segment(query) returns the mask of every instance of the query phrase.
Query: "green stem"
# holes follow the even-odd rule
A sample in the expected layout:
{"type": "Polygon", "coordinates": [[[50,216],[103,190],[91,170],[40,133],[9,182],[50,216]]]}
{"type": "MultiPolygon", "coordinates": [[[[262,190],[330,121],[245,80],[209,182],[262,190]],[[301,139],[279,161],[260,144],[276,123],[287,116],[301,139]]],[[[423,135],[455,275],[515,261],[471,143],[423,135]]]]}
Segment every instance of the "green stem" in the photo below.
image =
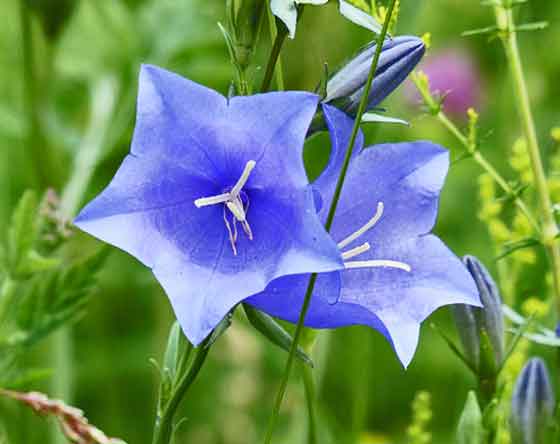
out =
{"type": "MultiPolygon", "coordinates": [[[[381,33],[378,35],[376,50],[370,69],[367,81],[365,85],[362,97],[355,119],[354,124],[339,177],[336,186],[325,226],[326,230],[330,232],[342,190],[356,139],[360,126],[361,119],[366,108],[369,95],[379,60],[383,43],[387,34],[389,23],[391,19],[396,0],[391,0],[387,12],[381,33]]],[[[303,329],[305,317],[307,313],[316,281],[317,277],[316,273],[311,275],[300,313],[280,386],[276,396],[272,412],[266,432],[264,443],[270,444],[274,428],[285,393],[293,364],[296,350],[298,346],[303,329]]]]}
{"type": "MultiPolygon", "coordinates": [[[[285,26],[281,26],[277,31],[273,41],[271,52],[268,60],[264,78],[261,87],[261,92],[267,92],[270,90],[272,79],[277,63],[279,60],[282,47],[288,34],[288,30],[285,26]]],[[[280,67],[278,67],[277,74],[277,78],[279,81],[279,89],[283,90],[283,81],[280,67]]],[[[272,35],[272,28],[271,33],[272,35]]]]}
{"type": "Polygon", "coordinates": [[[308,427],[307,444],[317,444],[318,442],[317,432],[318,428],[317,427],[316,400],[316,394],[315,383],[313,376],[312,369],[307,365],[301,365],[303,376],[303,380],[305,392],[305,396],[308,413],[308,427]]]}
{"type": "Polygon", "coordinates": [[[173,432],[173,419],[178,408],[182,400],[195,380],[203,365],[210,349],[206,340],[199,347],[188,372],[180,379],[161,415],[156,418],[152,443],[155,444],[170,444],[173,432]]]}
{"type": "Polygon", "coordinates": [[[560,249],[556,239],[559,232],[554,215],[545,172],[541,156],[535,124],[531,109],[530,101],[518,45],[513,14],[511,7],[495,6],[496,19],[509,64],[510,71],[514,84],[514,88],[517,105],[520,115],[532,168],[536,190],[542,214],[542,241],[547,251],[551,264],[553,279],[554,291],[558,313],[560,316],[560,249]]]}
{"type": "Polygon", "coordinates": [[[520,198],[507,181],[493,166],[479,150],[473,151],[467,138],[447,116],[442,110],[437,115],[438,120],[457,138],[464,147],[467,152],[471,153],[474,160],[484,170],[485,170],[507,195],[513,197],[514,202],[536,231],[538,233],[540,232],[540,228],[524,201],[520,198]]]}
{"type": "Polygon", "coordinates": [[[466,152],[470,154],[478,165],[489,174],[498,185],[507,195],[512,197],[516,205],[525,216],[537,233],[540,233],[540,227],[523,200],[513,189],[507,181],[492,165],[479,150],[472,146],[468,138],[447,116],[441,109],[441,107],[430,94],[421,84],[417,75],[413,74],[411,78],[421,95],[424,102],[431,112],[443,125],[461,144],[466,152]]]}
{"type": "Polygon", "coordinates": [[[20,14],[22,45],[23,69],[24,93],[25,107],[28,125],[26,141],[26,147],[32,162],[36,180],[41,188],[48,184],[48,178],[45,146],[40,140],[41,135],[39,109],[38,82],[35,63],[35,55],[34,51],[31,14],[28,6],[25,0],[20,0],[20,14]]]}
{"type": "MultiPolygon", "coordinates": [[[[271,43],[274,45],[274,43],[278,34],[278,29],[276,25],[276,21],[271,9],[269,1],[267,3],[267,12],[269,27],[269,31],[271,39],[271,43]]],[[[276,76],[277,89],[282,92],[285,88],[283,74],[282,61],[280,53],[277,60],[275,72],[276,76]]]]}

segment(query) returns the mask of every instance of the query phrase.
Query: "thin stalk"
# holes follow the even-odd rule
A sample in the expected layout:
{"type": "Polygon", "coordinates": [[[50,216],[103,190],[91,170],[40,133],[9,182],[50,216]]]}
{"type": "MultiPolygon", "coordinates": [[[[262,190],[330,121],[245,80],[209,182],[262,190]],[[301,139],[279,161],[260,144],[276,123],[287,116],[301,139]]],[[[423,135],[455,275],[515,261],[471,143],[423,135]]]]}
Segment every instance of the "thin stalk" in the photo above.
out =
{"type": "MultiPolygon", "coordinates": [[[[267,3],[267,12],[269,27],[269,31],[271,39],[271,42],[274,46],[274,43],[278,34],[278,30],[276,24],[275,18],[272,12],[269,1],[267,3]]],[[[280,55],[278,55],[275,72],[277,88],[278,90],[283,91],[285,88],[283,75],[282,60],[280,55]]]]}
{"type": "Polygon", "coordinates": [[[457,138],[464,147],[467,152],[471,153],[474,160],[483,170],[487,172],[498,185],[508,196],[512,196],[515,204],[525,216],[537,233],[540,233],[540,227],[525,203],[513,189],[504,177],[500,174],[480,151],[476,149],[473,153],[467,138],[447,116],[442,110],[437,115],[438,120],[457,138]]]}
{"type": "Polygon", "coordinates": [[[525,216],[537,233],[540,233],[540,227],[523,200],[514,190],[507,181],[493,166],[480,151],[471,145],[468,138],[448,117],[441,109],[429,92],[424,89],[420,83],[417,75],[412,75],[411,79],[416,86],[425,104],[443,125],[462,145],[466,153],[470,154],[477,164],[490,175],[507,196],[511,196],[515,204],[525,216]]]}
{"type": "Polygon", "coordinates": [[[503,6],[495,6],[496,20],[509,64],[510,73],[514,83],[514,90],[521,121],[525,135],[528,153],[530,158],[535,183],[535,187],[542,215],[542,242],[547,251],[551,264],[557,312],[560,316],[560,249],[556,239],[559,232],[555,219],[543,164],[535,125],[518,45],[515,24],[512,10],[503,6]]]}
{"type": "Polygon", "coordinates": [[[317,430],[318,430],[317,424],[316,401],[316,394],[315,383],[312,370],[309,365],[301,365],[302,370],[306,404],[308,412],[308,421],[307,444],[318,444],[317,430]]]}
{"type": "Polygon", "coordinates": [[[210,349],[210,347],[205,340],[199,347],[188,372],[180,379],[161,415],[156,418],[152,443],[155,444],[170,444],[173,432],[173,419],[178,408],[182,400],[195,380],[203,365],[210,349]]]}
{"type": "Polygon", "coordinates": [[[31,159],[38,184],[41,188],[48,184],[48,177],[45,146],[40,140],[41,131],[40,127],[39,106],[39,93],[38,80],[36,71],[32,27],[31,13],[25,0],[20,0],[20,16],[22,43],[23,73],[25,109],[26,110],[28,127],[27,129],[26,144],[27,151],[31,159]]]}
{"type": "MultiPolygon", "coordinates": [[[[268,92],[270,89],[272,80],[277,62],[279,61],[280,53],[283,45],[288,34],[288,31],[286,27],[282,26],[277,31],[276,37],[274,39],[272,47],[267,64],[264,78],[261,87],[261,92],[268,92]]],[[[283,84],[282,88],[279,89],[283,89],[283,84]]]]}
{"type": "MultiPolygon", "coordinates": [[[[357,135],[359,130],[361,119],[366,108],[369,95],[374,76],[377,69],[383,43],[387,34],[389,23],[392,16],[396,0],[391,0],[386,15],[382,30],[378,37],[375,55],[372,61],[367,81],[365,85],[362,97],[355,119],[351,135],[346,151],[345,157],[337,183],[325,225],[326,230],[330,232],[344,183],[357,135]]],[[[276,396],[272,412],[267,429],[264,442],[266,444],[270,444],[274,428],[285,393],[293,364],[295,353],[298,346],[303,329],[305,317],[307,313],[318,274],[313,273],[310,278],[290,349],[284,372],[279,389],[276,396]]]]}

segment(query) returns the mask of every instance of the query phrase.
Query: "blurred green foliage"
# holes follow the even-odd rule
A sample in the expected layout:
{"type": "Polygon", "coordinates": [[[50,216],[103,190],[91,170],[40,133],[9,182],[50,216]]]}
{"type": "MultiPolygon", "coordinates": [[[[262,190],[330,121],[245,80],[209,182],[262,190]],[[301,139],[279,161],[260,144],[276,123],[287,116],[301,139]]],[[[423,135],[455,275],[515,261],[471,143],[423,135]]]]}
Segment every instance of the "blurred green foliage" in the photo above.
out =
{"type": "MultiPolygon", "coordinates": [[[[74,346],[72,353],[75,397],[69,401],[86,411],[91,421],[107,433],[133,443],[150,442],[159,377],[149,363],[150,358],[161,359],[172,317],[168,301],[148,270],[123,253],[111,248],[86,308],[83,297],[90,289],[99,254],[97,241],[76,232],[55,256],[44,255],[56,248],[37,244],[37,217],[31,217],[38,198],[26,193],[11,223],[10,218],[25,189],[37,186],[35,168],[44,168],[47,184],[61,192],[74,167],[73,160],[85,137],[92,114],[92,92],[97,81],[108,76],[116,81],[116,100],[108,131],[102,135],[102,156],[82,201],[93,196],[108,182],[128,148],[134,121],[136,78],[141,63],[157,63],[226,94],[233,71],[217,22],[225,19],[225,2],[218,0],[21,0],[31,7],[32,58],[37,85],[36,111],[41,138],[31,141],[41,153],[47,153],[50,161],[34,166],[33,151],[28,151],[30,128],[25,103],[20,2],[4,0],[0,3],[0,208],[0,236],[5,247],[2,262],[18,280],[16,297],[24,304],[27,291],[44,295],[33,299],[47,305],[53,318],[38,320],[31,315],[18,321],[17,331],[29,332],[49,328],[63,316],[83,315],[72,331],[74,346]],[[15,258],[11,245],[14,241],[19,245],[15,258]]],[[[418,354],[406,373],[381,335],[360,326],[322,334],[317,347],[315,360],[322,419],[336,436],[363,434],[363,442],[385,442],[384,435],[406,441],[406,430],[412,419],[411,402],[421,389],[431,393],[431,431],[434,443],[449,443],[474,380],[432,329],[424,328],[418,354]]],[[[232,444],[254,442],[262,436],[286,354],[259,337],[239,314],[228,331],[217,343],[181,414],[188,419],[180,425],[180,442],[232,444]]],[[[466,48],[478,66],[485,99],[479,108],[481,148],[507,178],[514,176],[508,161],[511,147],[520,135],[507,70],[499,43],[483,37],[461,38],[460,32],[493,24],[492,12],[469,0],[403,1],[396,33],[419,34],[432,32],[433,51],[451,47],[466,48]]],[[[297,40],[286,43],[283,60],[287,89],[314,89],[322,79],[324,62],[334,69],[372,37],[339,16],[334,3],[322,8],[308,8],[299,26],[297,40]]],[[[560,3],[544,0],[532,0],[519,11],[521,23],[548,19],[550,28],[520,36],[541,144],[548,154],[559,148],[549,136],[551,127],[560,125],[559,101],[560,93],[560,3]]],[[[485,225],[478,218],[478,166],[466,159],[453,164],[442,200],[438,232],[457,254],[471,253],[481,257],[495,272],[494,251],[485,225]]],[[[391,112],[412,122],[411,127],[371,125],[366,131],[368,142],[429,139],[449,147],[453,155],[462,152],[456,141],[434,121],[398,93],[384,104],[391,112]]],[[[4,427],[15,444],[44,442],[46,425],[21,408],[0,401],[0,443],[4,427]]],[[[301,442],[306,427],[302,388],[294,376],[280,424],[278,442],[301,442]]],[[[526,269],[515,290],[517,295],[540,296],[546,284],[538,266],[543,256],[537,250],[537,265],[526,269]]],[[[40,342],[24,355],[24,368],[50,368],[49,344],[40,342]]],[[[316,167],[327,136],[321,134],[310,143],[311,163],[316,167]]],[[[264,68],[270,40],[264,31],[254,61],[264,68]]],[[[48,390],[49,375],[33,375],[24,388],[48,390]]],[[[452,332],[449,314],[443,309],[431,319],[452,332]]],[[[0,332],[14,329],[3,320],[0,332]]],[[[259,79],[263,68],[250,73],[259,79]]],[[[9,373],[0,369],[0,379],[9,373]]]]}

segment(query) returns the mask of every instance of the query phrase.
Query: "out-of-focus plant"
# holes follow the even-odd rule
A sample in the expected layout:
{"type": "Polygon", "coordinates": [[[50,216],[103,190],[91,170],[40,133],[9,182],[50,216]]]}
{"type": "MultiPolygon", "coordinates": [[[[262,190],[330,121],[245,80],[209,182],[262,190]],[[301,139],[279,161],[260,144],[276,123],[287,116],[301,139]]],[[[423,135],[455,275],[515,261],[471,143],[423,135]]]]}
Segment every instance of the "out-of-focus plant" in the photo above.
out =
{"type": "Polygon", "coordinates": [[[407,430],[408,444],[429,444],[432,440],[432,436],[429,430],[429,425],[433,415],[431,407],[431,396],[429,392],[421,391],[416,394],[412,403],[412,421],[407,430]]]}
{"type": "Polygon", "coordinates": [[[23,372],[16,365],[18,356],[62,326],[73,321],[83,314],[85,304],[95,282],[96,275],[106,255],[105,249],[89,257],[73,258],[64,248],[64,244],[72,233],[66,220],[60,217],[57,196],[50,190],[40,203],[34,192],[28,191],[22,197],[14,213],[7,237],[1,248],[0,277],[1,286],[0,301],[0,362],[10,370],[0,374],[0,386],[18,387],[34,375],[41,375],[37,371],[23,372]]]}
{"type": "Polygon", "coordinates": [[[0,389],[0,396],[15,400],[32,409],[36,414],[46,417],[50,416],[55,418],[59,424],[62,432],[68,441],[75,444],[126,444],[122,440],[108,437],[100,430],[89,423],[81,410],[67,405],[63,402],[58,400],[51,400],[42,393],[34,392],[25,393],[0,389]]]}

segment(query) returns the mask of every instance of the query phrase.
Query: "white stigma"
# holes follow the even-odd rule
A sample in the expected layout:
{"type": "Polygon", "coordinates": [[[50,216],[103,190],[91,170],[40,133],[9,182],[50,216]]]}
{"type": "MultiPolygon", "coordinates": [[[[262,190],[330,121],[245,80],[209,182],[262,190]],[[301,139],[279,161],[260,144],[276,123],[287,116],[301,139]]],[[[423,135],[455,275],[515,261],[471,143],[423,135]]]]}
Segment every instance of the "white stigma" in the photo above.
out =
{"type": "Polygon", "coordinates": [[[244,205],[242,200],[240,194],[244,186],[247,182],[252,171],[256,165],[255,160],[249,160],[246,164],[244,169],[240,177],[230,191],[228,192],[213,196],[198,198],[193,202],[197,208],[219,204],[224,204],[224,213],[223,217],[229,237],[230,242],[234,255],[237,255],[236,243],[237,239],[237,222],[241,223],[243,229],[249,239],[253,241],[253,234],[246,217],[249,206],[249,201],[244,205]],[[231,223],[228,220],[228,216],[226,213],[226,208],[230,211],[233,216],[231,223]]]}
{"type": "Polygon", "coordinates": [[[340,250],[361,236],[377,224],[377,223],[381,218],[383,214],[384,208],[383,202],[379,202],[377,205],[377,209],[375,215],[363,226],[358,230],[337,244],[340,250]]]}
{"type": "MultiPolygon", "coordinates": [[[[377,260],[348,261],[348,260],[368,251],[371,249],[370,243],[366,242],[363,244],[349,250],[341,252],[344,263],[346,269],[373,268],[381,267],[388,268],[393,268],[409,272],[411,272],[411,266],[403,262],[393,260],[375,259],[377,260]]],[[[360,237],[375,226],[379,221],[383,215],[384,207],[383,201],[377,204],[377,209],[375,214],[367,223],[355,232],[337,244],[340,250],[341,250],[348,245],[360,237]]]]}

